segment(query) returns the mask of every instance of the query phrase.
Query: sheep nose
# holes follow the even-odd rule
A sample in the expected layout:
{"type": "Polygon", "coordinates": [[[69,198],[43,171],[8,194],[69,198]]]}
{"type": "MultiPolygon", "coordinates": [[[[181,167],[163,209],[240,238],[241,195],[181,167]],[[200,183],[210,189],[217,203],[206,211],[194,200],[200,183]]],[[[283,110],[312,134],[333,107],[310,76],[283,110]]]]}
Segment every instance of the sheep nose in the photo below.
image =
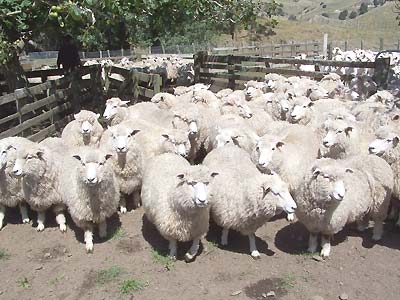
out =
{"type": "Polygon", "coordinates": [[[91,184],[92,183],[94,182],[96,178],[94,177],[90,177],[92,178],[88,178],[88,180],[91,184]]]}
{"type": "Polygon", "coordinates": [[[374,147],[369,147],[369,152],[372,153],[376,150],[375,149],[374,147]]]}
{"type": "Polygon", "coordinates": [[[328,146],[329,141],[328,143],[328,141],[323,141],[323,145],[326,146],[328,146]]]}

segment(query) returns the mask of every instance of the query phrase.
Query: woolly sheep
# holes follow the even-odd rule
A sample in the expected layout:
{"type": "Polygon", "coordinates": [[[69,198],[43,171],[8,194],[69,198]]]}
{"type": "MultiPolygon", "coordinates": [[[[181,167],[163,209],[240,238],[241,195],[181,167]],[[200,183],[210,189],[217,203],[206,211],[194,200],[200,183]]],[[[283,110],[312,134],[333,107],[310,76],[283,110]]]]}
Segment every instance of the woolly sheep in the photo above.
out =
{"type": "Polygon", "coordinates": [[[300,222],[307,228],[310,233],[308,252],[316,252],[318,245],[318,234],[322,233],[322,244],[321,256],[326,257],[330,255],[331,249],[330,240],[332,236],[341,230],[347,224],[357,221],[360,230],[364,230],[370,218],[374,221],[373,240],[381,239],[383,231],[383,222],[386,216],[393,184],[393,173],[389,166],[384,160],[372,155],[355,157],[351,159],[343,160],[321,159],[316,161],[305,177],[304,182],[296,192],[298,196],[297,201],[298,208],[296,214],[300,222]]]}
{"type": "Polygon", "coordinates": [[[19,137],[10,137],[0,140],[0,230],[2,229],[4,221],[7,206],[8,207],[14,207],[19,206],[20,211],[23,223],[29,223],[29,217],[21,189],[21,182],[13,176],[12,171],[16,157],[16,148],[25,147],[31,143],[29,140],[19,137]]]}
{"type": "Polygon", "coordinates": [[[100,115],[90,111],[85,110],[81,110],[78,114],[74,114],[75,119],[67,124],[63,130],[61,136],[65,143],[71,146],[98,145],[100,139],[103,132],[103,128],[97,120],[100,115]]]}
{"type": "Polygon", "coordinates": [[[205,166],[200,165],[192,166],[183,158],[174,154],[163,154],[152,159],[147,168],[143,177],[143,183],[141,195],[144,211],[147,218],[155,225],[162,236],[169,241],[169,255],[174,258],[177,256],[177,241],[193,241],[191,248],[185,255],[185,260],[188,262],[194,259],[198,252],[200,239],[204,237],[208,231],[209,225],[209,214],[208,185],[211,179],[219,174],[210,172],[205,166]]]}
{"type": "Polygon", "coordinates": [[[250,159],[249,155],[243,150],[235,146],[227,146],[213,150],[208,154],[203,163],[205,165],[219,174],[210,185],[211,215],[215,223],[223,228],[221,240],[221,244],[225,246],[228,244],[228,233],[229,229],[233,229],[249,237],[250,249],[251,256],[256,259],[260,257],[255,241],[255,232],[270,219],[284,210],[288,213],[293,213],[297,206],[289,193],[287,184],[283,182],[277,174],[266,175],[260,173],[250,159]]]}
{"type": "Polygon", "coordinates": [[[67,176],[63,176],[64,179],[61,186],[64,199],[68,207],[68,210],[75,224],[80,228],[84,230],[84,239],[87,252],[93,252],[93,229],[94,225],[99,225],[99,237],[104,239],[107,235],[107,226],[106,219],[112,216],[117,210],[119,199],[119,186],[114,174],[111,164],[108,161],[112,155],[103,153],[102,151],[85,147],[73,150],[75,161],[65,171],[67,176]]]}
{"type": "Polygon", "coordinates": [[[173,113],[168,110],[163,110],[159,108],[156,104],[149,102],[141,102],[143,103],[138,103],[128,108],[129,112],[129,120],[142,120],[160,127],[165,128],[172,128],[173,113]]]}
{"type": "Polygon", "coordinates": [[[216,95],[217,98],[221,99],[228,96],[229,95],[233,92],[233,90],[229,88],[225,88],[227,89],[223,89],[217,92],[216,95]]]}
{"type": "Polygon", "coordinates": [[[123,101],[119,98],[115,97],[107,100],[106,103],[105,112],[104,110],[103,116],[107,122],[107,124],[111,126],[116,125],[127,119],[129,114],[128,108],[127,104],[131,101],[123,101]]]}
{"type": "Polygon", "coordinates": [[[193,102],[196,103],[202,103],[210,108],[219,109],[220,105],[220,100],[213,92],[206,89],[200,89],[198,90],[194,89],[193,92],[193,102]]]}
{"type": "Polygon", "coordinates": [[[151,102],[157,104],[160,109],[169,109],[178,104],[180,102],[179,101],[176,96],[168,93],[157,93],[151,98],[151,102]]]}
{"type": "Polygon", "coordinates": [[[37,220],[38,224],[36,228],[39,231],[43,231],[45,228],[46,210],[52,207],[56,215],[56,220],[62,233],[66,231],[64,211],[65,207],[60,189],[61,180],[69,166],[64,163],[66,151],[62,152],[53,151],[44,145],[31,142],[17,149],[16,160],[12,171],[14,176],[21,179],[23,197],[32,210],[38,212],[37,220]]]}
{"type": "MultiPolygon", "coordinates": [[[[394,203],[391,214],[395,216],[397,209],[393,209],[395,207],[398,206],[400,199],[400,149],[399,143],[400,137],[399,130],[393,127],[387,126],[383,126],[378,128],[375,133],[376,139],[372,141],[369,145],[369,152],[378,156],[384,159],[391,167],[393,171],[394,177],[394,185],[392,194],[394,203]]],[[[397,226],[400,226],[400,216],[397,221],[397,226]]]]}

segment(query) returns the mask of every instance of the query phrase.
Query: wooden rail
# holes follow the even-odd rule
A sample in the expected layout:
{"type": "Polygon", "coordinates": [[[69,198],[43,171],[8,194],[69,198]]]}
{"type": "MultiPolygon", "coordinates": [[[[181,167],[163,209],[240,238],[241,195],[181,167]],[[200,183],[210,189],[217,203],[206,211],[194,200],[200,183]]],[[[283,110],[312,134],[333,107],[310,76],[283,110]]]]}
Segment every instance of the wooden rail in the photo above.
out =
{"type": "MultiPolygon", "coordinates": [[[[288,58],[272,58],[256,56],[230,55],[210,55],[206,52],[198,52],[194,57],[195,82],[200,82],[212,84],[212,88],[216,89],[229,87],[233,89],[244,88],[244,81],[255,80],[259,80],[263,81],[266,74],[271,73],[275,73],[287,76],[307,76],[316,79],[321,79],[329,72],[320,71],[325,67],[344,68],[342,67],[356,68],[375,69],[374,78],[380,85],[384,85],[385,80],[390,63],[389,59],[378,59],[374,62],[353,62],[312,59],[308,60],[288,58]],[[313,65],[316,71],[302,71],[295,68],[299,65],[313,65]]],[[[344,81],[348,81],[355,77],[354,75],[346,75],[340,75],[344,81]]]]}
{"type": "Polygon", "coordinates": [[[162,77],[157,74],[150,74],[139,72],[133,69],[129,70],[121,67],[111,66],[107,71],[105,86],[106,92],[108,96],[129,97],[134,97],[134,102],[141,101],[148,101],[157,93],[161,92],[162,82],[162,77]]]}
{"type": "MultiPolygon", "coordinates": [[[[0,97],[0,139],[12,136],[23,136],[35,141],[39,141],[53,134],[64,126],[68,121],[72,119],[72,113],[78,110],[101,91],[101,69],[99,65],[94,65],[89,67],[84,67],[69,75],[56,80],[49,80],[31,87],[16,90],[12,93],[0,97]],[[91,78],[82,79],[89,76],[91,78]]],[[[41,71],[34,71],[26,76],[39,76],[43,78],[55,74],[59,74],[60,70],[45,70],[41,71]]]]}

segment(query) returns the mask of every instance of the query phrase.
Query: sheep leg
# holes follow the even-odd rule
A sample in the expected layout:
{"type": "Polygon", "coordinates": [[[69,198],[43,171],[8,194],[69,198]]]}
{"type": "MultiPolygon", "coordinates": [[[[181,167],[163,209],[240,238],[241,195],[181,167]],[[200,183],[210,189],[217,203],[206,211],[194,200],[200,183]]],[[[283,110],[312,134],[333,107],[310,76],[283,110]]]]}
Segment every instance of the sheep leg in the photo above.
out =
{"type": "Polygon", "coordinates": [[[133,195],[133,199],[134,207],[137,208],[141,207],[141,199],[140,192],[141,191],[138,190],[134,191],[133,195]]]}
{"type": "Polygon", "coordinates": [[[189,262],[193,261],[198,252],[199,248],[200,239],[194,239],[191,247],[187,253],[186,253],[184,258],[185,260],[185,262],[189,262]]]}
{"type": "Polygon", "coordinates": [[[86,249],[87,253],[92,253],[93,251],[93,230],[89,228],[85,230],[84,235],[84,240],[86,245],[86,249]]]}
{"type": "Polygon", "coordinates": [[[320,255],[325,258],[326,256],[327,258],[330,254],[331,249],[330,238],[331,238],[330,235],[322,235],[321,243],[322,249],[320,255]]]}
{"type": "Polygon", "coordinates": [[[127,212],[126,204],[126,200],[125,195],[121,195],[120,202],[119,201],[120,211],[123,215],[124,214],[127,212]]]}
{"type": "Polygon", "coordinates": [[[6,210],[4,206],[0,204],[0,230],[2,229],[5,216],[5,212],[6,210]]]}
{"type": "Polygon", "coordinates": [[[357,227],[358,231],[362,232],[366,230],[368,228],[369,222],[369,218],[366,216],[361,219],[362,220],[357,221],[357,227]]]}
{"type": "Polygon", "coordinates": [[[65,216],[63,212],[58,212],[60,213],[57,213],[56,217],[56,221],[59,226],[60,231],[62,232],[66,232],[67,229],[66,224],[66,220],[65,216]]]}
{"type": "Polygon", "coordinates": [[[249,238],[250,252],[253,259],[260,259],[260,254],[256,247],[256,245],[255,234],[252,234],[248,235],[249,238]]]}
{"type": "Polygon", "coordinates": [[[169,255],[172,259],[176,259],[177,253],[177,241],[175,240],[170,240],[169,243],[169,255]]]}
{"type": "Polygon", "coordinates": [[[100,223],[99,224],[99,237],[102,238],[106,238],[107,236],[107,223],[108,222],[104,221],[100,223]]]}
{"type": "Polygon", "coordinates": [[[43,212],[37,212],[37,220],[38,226],[37,224],[36,230],[39,232],[43,231],[45,229],[45,225],[44,224],[46,219],[46,215],[45,211],[41,211],[43,212]]]}
{"type": "Polygon", "coordinates": [[[228,239],[229,229],[227,228],[223,228],[222,230],[221,241],[221,245],[223,246],[227,246],[228,244],[228,239]]]}
{"type": "Polygon", "coordinates": [[[28,209],[26,205],[21,203],[20,205],[19,203],[19,208],[22,219],[22,222],[25,224],[30,222],[30,219],[28,213],[28,209]]]}
{"type": "Polygon", "coordinates": [[[372,240],[377,241],[381,240],[383,233],[384,230],[383,225],[383,221],[379,220],[375,220],[374,224],[372,240]]]}
{"type": "Polygon", "coordinates": [[[309,232],[311,233],[309,235],[308,248],[308,252],[313,253],[315,253],[317,251],[318,243],[318,234],[309,232]]]}

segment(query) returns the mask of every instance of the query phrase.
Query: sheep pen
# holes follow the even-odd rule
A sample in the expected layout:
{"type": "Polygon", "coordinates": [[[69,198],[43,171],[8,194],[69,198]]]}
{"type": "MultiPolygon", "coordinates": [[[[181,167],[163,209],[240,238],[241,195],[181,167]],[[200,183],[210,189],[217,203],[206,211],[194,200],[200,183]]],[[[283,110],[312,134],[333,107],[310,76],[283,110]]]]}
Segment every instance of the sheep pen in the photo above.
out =
{"type": "MultiPolygon", "coordinates": [[[[357,232],[357,224],[348,224],[331,239],[331,255],[325,259],[317,253],[308,254],[308,230],[295,217],[292,223],[287,222],[284,214],[275,216],[253,236],[260,259],[254,262],[249,255],[249,238],[232,229],[229,233],[229,247],[220,242],[222,230],[211,218],[208,227],[195,237],[177,239],[180,246],[168,243],[161,221],[178,226],[172,231],[181,232],[195,218],[193,211],[187,211],[173,201],[166,200],[174,189],[184,188],[187,194],[198,195],[185,199],[196,201],[207,195],[211,205],[225,195],[239,197],[238,193],[250,194],[247,183],[253,173],[266,172],[256,161],[249,171],[241,165],[251,163],[249,156],[255,153],[267,135],[272,135],[282,142],[271,146],[285,158],[285,147],[290,145],[294,127],[310,133],[290,150],[296,152],[295,163],[288,164],[286,172],[303,167],[299,160],[314,161],[315,150],[308,158],[305,144],[312,143],[316,150],[325,148],[324,139],[334,123],[347,123],[345,128],[334,128],[335,132],[347,138],[357,133],[364,139],[346,158],[350,160],[368,151],[378,156],[370,147],[376,138],[374,134],[378,125],[389,125],[398,128],[398,90],[386,90],[394,97],[384,101],[384,93],[369,95],[368,100],[350,97],[349,87],[333,74],[321,81],[297,77],[269,76],[264,80],[250,82],[241,89],[214,91],[209,85],[199,84],[176,88],[174,93],[160,93],[149,103],[137,105],[133,99],[109,99],[105,111],[99,111],[107,123],[98,143],[90,144],[87,149],[96,153],[103,150],[102,142],[112,146],[108,162],[98,161],[96,169],[117,167],[124,171],[125,166],[131,163],[131,151],[136,151],[145,157],[137,170],[144,178],[145,188],[140,198],[141,181],[135,191],[135,203],[128,200],[122,214],[118,210],[114,196],[110,210],[114,212],[107,211],[107,233],[103,227],[84,236],[78,219],[66,213],[67,232],[60,233],[52,211],[47,211],[46,231],[36,234],[36,212],[29,210],[30,224],[22,224],[18,207],[7,207],[7,214],[0,235],[0,266],[6,276],[0,284],[0,299],[28,299],[32,298],[69,299],[175,299],[179,296],[183,299],[328,299],[398,299],[400,233],[395,221],[385,220],[382,239],[375,243],[372,238],[372,225],[364,232],[357,232]],[[239,158],[232,155],[218,165],[228,174],[219,174],[211,165],[201,180],[189,173],[203,168],[202,161],[209,153],[222,151],[231,147],[241,148],[239,158]],[[303,99],[311,121],[296,125],[289,122],[299,97],[303,99]],[[368,121],[363,120],[355,111],[365,110],[363,103],[379,103],[379,113],[367,113],[368,121]],[[236,185],[224,193],[224,179],[235,177],[236,185]],[[175,222],[176,215],[171,216],[171,211],[185,216],[185,222],[175,222]],[[230,162],[236,169],[234,175],[223,167],[230,162]],[[160,195],[158,203],[149,201],[153,192],[160,195]],[[129,142],[124,150],[120,141],[123,134],[129,142]],[[160,163],[163,156],[173,158],[170,163],[160,163]],[[95,251],[88,255],[84,250],[85,241],[89,253],[95,243],[95,251]],[[140,107],[151,107],[143,113],[140,107]],[[321,97],[319,93],[324,90],[329,91],[321,97]],[[184,160],[184,168],[178,165],[184,160]],[[201,181],[201,189],[195,186],[201,181]]],[[[46,147],[56,152],[53,159],[62,162],[72,158],[87,176],[91,175],[88,161],[72,157],[77,154],[74,147],[63,140],[56,139],[47,141],[46,147]]],[[[109,208],[77,195],[68,177],[72,170],[60,173],[63,195],[75,192],[74,198],[63,200],[69,211],[77,209],[73,204],[78,200],[102,212],[109,208]]],[[[256,192],[280,198],[276,189],[266,186],[256,192]]],[[[280,175],[282,184],[288,184],[277,167],[261,177],[280,175]]],[[[261,205],[247,212],[260,218],[261,205]]],[[[225,213],[235,218],[236,209],[227,206],[225,213]]],[[[1,159],[6,159],[8,145],[0,154],[1,159]]],[[[391,136],[393,147],[398,144],[398,137],[391,136]]],[[[121,198],[132,191],[128,189],[120,194],[121,198]]],[[[357,164],[357,173],[362,166],[363,160],[357,164]]],[[[33,158],[26,155],[22,158],[28,161],[33,158]]],[[[127,187],[128,183],[122,182],[121,187],[127,187]]],[[[12,147],[22,148],[17,143],[12,147]]],[[[364,181],[372,180],[370,175],[364,181]]]]}

